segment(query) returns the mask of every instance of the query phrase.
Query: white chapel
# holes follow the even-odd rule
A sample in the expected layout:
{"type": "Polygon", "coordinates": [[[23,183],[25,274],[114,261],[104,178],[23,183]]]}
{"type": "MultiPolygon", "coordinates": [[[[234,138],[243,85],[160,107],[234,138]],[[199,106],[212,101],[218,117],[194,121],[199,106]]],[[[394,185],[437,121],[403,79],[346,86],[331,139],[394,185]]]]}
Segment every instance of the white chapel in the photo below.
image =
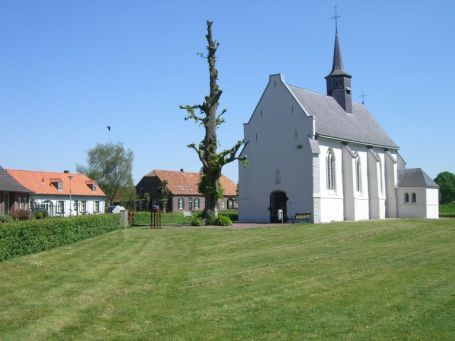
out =
{"type": "Polygon", "coordinates": [[[380,126],[364,105],[352,102],[351,85],[351,75],[344,70],[338,35],[336,32],[332,70],[326,78],[327,95],[312,92],[287,83],[281,74],[269,75],[269,81],[249,121],[244,124],[244,139],[247,143],[241,154],[248,157],[248,166],[239,165],[239,220],[243,222],[278,222],[278,211],[282,212],[284,221],[293,219],[296,215],[307,215],[315,223],[336,221],[377,219],[405,217],[439,218],[438,187],[425,172],[419,168],[409,169],[398,151],[399,147],[380,126]]]}

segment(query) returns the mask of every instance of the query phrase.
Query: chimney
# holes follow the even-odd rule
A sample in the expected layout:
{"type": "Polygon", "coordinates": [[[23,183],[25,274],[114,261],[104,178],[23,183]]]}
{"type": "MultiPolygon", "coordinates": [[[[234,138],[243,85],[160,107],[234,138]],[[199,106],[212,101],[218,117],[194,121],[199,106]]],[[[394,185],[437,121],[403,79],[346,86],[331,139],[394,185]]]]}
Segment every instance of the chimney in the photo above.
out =
{"type": "Polygon", "coordinates": [[[181,173],[184,173],[184,169],[182,167],[180,170],[181,173]]]}
{"type": "Polygon", "coordinates": [[[68,174],[71,172],[68,170],[64,170],[64,174],[68,174]]]}

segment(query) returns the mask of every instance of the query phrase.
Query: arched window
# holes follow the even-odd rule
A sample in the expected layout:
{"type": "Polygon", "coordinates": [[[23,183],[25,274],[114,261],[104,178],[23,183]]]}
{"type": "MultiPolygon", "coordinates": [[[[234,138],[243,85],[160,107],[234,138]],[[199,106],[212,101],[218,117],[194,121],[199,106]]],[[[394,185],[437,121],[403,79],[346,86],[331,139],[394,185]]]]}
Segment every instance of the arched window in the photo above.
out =
{"type": "Polygon", "coordinates": [[[405,203],[409,203],[409,193],[405,193],[405,198],[404,199],[405,203]]]}
{"type": "Polygon", "coordinates": [[[362,177],[361,170],[361,163],[360,158],[358,155],[355,162],[356,174],[356,188],[357,192],[361,192],[362,191],[362,187],[361,178],[362,177]]]}
{"type": "Polygon", "coordinates": [[[414,193],[416,192],[412,193],[412,203],[416,203],[416,193],[414,193]]]}
{"type": "Polygon", "coordinates": [[[183,210],[184,208],[184,198],[180,197],[178,199],[178,209],[183,210]]]}
{"type": "Polygon", "coordinates": [[[335,179],[336,173],[335,156],[333,151],[331,147],[328,151],[327,156],[327,189],[330,190],[335,190],[336,184],[335,179]]]}

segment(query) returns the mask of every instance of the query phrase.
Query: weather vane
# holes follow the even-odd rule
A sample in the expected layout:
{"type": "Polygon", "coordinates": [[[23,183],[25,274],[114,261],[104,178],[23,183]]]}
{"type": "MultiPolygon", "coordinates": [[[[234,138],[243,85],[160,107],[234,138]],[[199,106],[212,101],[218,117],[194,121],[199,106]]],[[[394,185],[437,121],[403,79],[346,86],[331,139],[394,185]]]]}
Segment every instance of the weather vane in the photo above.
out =
{"type": "Polygon", "coordinates": [[[360,96],[362,99],[362,104],[365,104],[364,100],[365,98],[366,96],[367,98],[367,94],[366,94],[362,91],[361,95],[360,96]]]}
{"type": "Polygon", "coordinates": [[[337,5],[335,5],[335,15],[332,17],[330,18],[335,20],[335,23],[336,33],[338,33],[337,24],[338,18],[342,17],[338,15],[337,14],[337,5]]]}

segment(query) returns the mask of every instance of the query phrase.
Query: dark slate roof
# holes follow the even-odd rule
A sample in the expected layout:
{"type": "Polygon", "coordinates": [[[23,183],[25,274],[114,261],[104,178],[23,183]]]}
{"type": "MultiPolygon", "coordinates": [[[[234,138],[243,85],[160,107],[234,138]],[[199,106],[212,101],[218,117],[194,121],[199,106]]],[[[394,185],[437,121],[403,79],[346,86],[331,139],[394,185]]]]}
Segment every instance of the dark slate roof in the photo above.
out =
{"type": "Polygon", "coordinates": [[[326,77],[343,75],[344,76],[351,77],[344,69],[340,46],[338,36],[338,34],[336,34],[335,39],[334,54],[333,59],[333,63],[331,73],[326,77]]]}
{"type": "Polygon", "coordinates": [[[311,92],[295,86],[288,84],[288,87],[309,115],[315,117],[316,129],[316,133],[322,135],[360,143],[370,145],[375,145],[393,148],[398,148],[394,141],[390,138],[368,111],[364,105],[353,103],[353,110],[352,114],[346,113],[333,97],[328,96],[311,92]]]}
{"type": "Polygon", "coordinates": [[[419,168],[413,168],[411,169],[403,169],[398,172],[398,187],[417,187],[436,188],[440,187],[421,169],[419,168]]]}
{"type": "Polygon", "coordinates": [[[25,193],[30,193],[31,191],[25,187],[23,186],[18,182],[4,169],[0,166],[0,191],[16,192],[25,193]]]}

